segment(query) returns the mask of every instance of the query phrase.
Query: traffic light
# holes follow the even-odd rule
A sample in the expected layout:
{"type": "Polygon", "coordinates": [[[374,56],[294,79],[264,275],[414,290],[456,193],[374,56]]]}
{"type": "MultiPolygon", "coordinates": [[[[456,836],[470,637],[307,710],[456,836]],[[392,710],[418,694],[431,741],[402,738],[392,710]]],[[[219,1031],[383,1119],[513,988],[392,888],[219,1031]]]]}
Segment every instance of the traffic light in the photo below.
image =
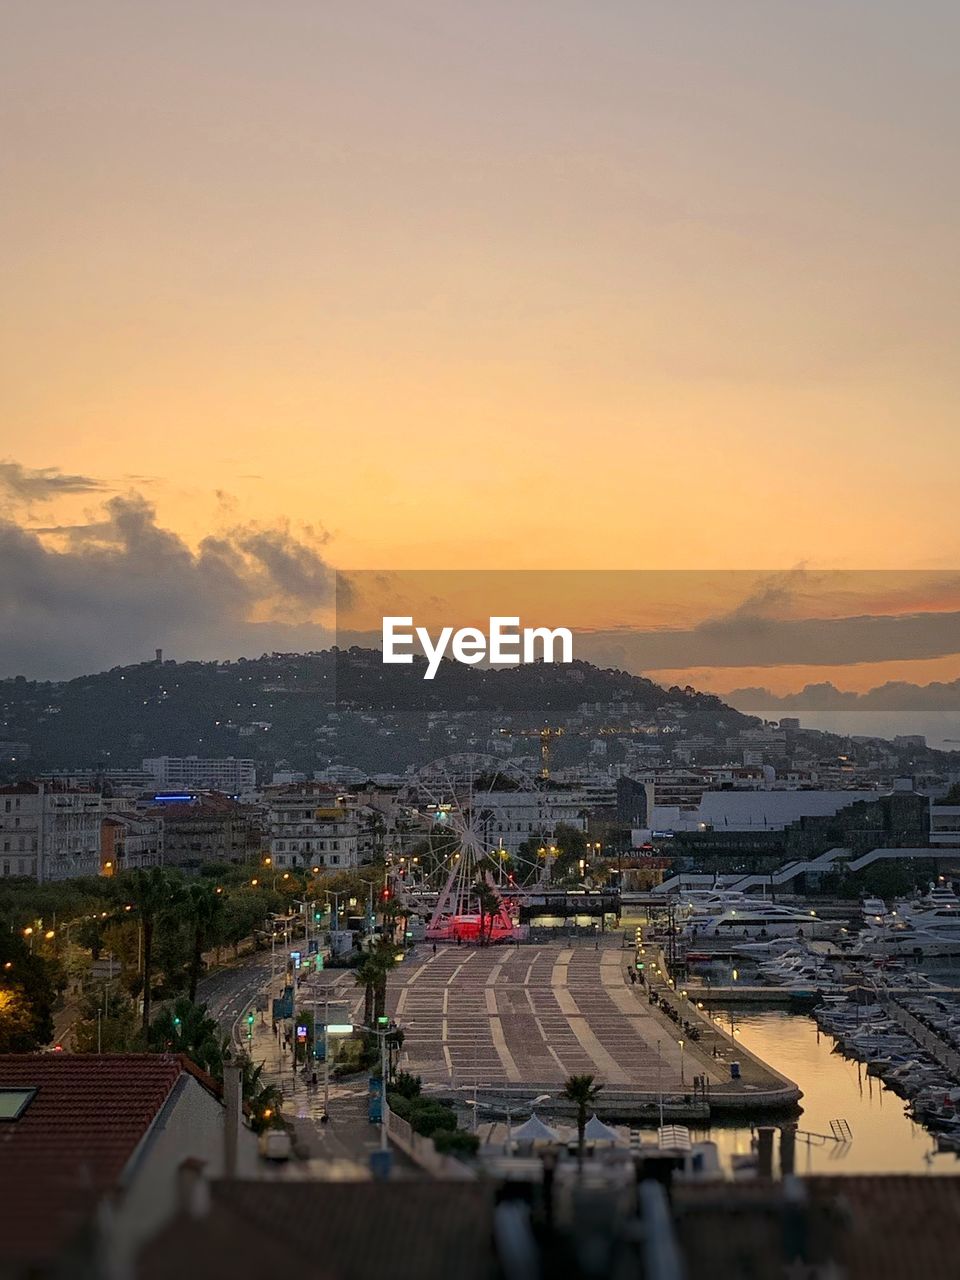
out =
{"type": "Polygon", "coordinates": [[[389,1026],[390,1018],[386,1015],[382,1015],[377,1018],[377,1023],[378,1027],[385,1027],[389,1026]]]}
{"type": "Polygon", "coordinates": [[[322,911],[317,908],[314,912],[314,922],[320,922],[322,918],[322,911]]]}
{"type": "Polygon", "coordinates": [[[248,1039],[252,1039],[253,1031],[253,1026],[255,1017],[252,1011],[248,1013],[246,1020],[248,1027],[247,1035],[248,1039]]]}
{"type": "Polygon", "coordinates": [[[173,1019],[173,1024],[178,1033],[181,1028],[182,1024],[182,1020],[179,1016],[175,1015],[173,1019]]]}

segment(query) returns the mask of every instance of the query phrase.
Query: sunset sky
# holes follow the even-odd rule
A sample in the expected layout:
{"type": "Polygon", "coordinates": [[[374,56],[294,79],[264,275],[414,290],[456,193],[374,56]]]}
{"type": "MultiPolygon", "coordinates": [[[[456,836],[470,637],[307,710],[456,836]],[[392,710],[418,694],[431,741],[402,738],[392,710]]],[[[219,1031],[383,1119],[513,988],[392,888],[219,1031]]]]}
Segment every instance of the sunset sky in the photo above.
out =
{"type": "MultiPolygon", "coordinates": [[[[296,630],[320,608],[328,569],[890,568],[947,572],[960,564],[958,387],[960,338],[956,63],[960,9],[949,0],[681,0],[368,0],[354,5],[315,0],[36,1],[7,8],[0,24],[5,199],[0,207],[0,407],[6,460],[3,553],[28,567],[8,574],[0,605],[5,673],[39,663],[34,638],[87,581],[98,609],[145,613],[117,647],[117,662],[158,632],[184,657],[241,642],[182,602],[180,590],[227,590],[217,609],[296,630]],[[170,588],[149,600],[149,578],[170,588]]],[[[75,661],[107,661],[91,619],[75,661]]]]}

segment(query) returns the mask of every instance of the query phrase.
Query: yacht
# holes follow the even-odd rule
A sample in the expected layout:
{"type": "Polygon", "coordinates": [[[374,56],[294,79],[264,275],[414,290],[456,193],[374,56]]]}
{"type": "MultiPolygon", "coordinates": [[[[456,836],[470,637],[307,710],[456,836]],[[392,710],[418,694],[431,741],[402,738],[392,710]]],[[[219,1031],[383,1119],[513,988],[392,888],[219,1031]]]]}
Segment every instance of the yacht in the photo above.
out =
{"type": "Polygon", "coordinates": [[[887,915],[887,906],[882,899],[875,897],[865,897],[861,899],[860,906],[861,913],[864,923],[868,926],[880,925],[887,915]]]}
{"type": "Polygon", "coordinates": [[[747,938],[762,938],[788,935],[809,938],[822,936],[825,928],[814,912],[774,903],[754,900],[716,913],[707,913],[690,919],[682,932],[688,940],[697,937],[722,939],[747,938]]]}
{"type": "Polygon", "coordinates": [[[867,957],[898,955],[932,957],[946,957],[960,955],[960,911],[949,906],[943,906],[902,916],[889,916],[879,925],[869,925],[860,933],[858,945],[853,954],[867,957]]]}

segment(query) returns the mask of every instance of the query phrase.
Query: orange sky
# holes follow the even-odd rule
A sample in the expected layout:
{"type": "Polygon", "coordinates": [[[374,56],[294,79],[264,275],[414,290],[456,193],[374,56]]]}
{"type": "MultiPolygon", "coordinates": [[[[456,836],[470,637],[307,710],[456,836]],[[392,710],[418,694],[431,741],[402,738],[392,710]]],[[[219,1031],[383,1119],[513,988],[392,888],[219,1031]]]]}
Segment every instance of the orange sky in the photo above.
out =
{"type": "MultiPolygon", "coordinates": [[[[0,353],[3,453],[29,467],[56,466],[146,494],[164,524],[193,542],[238,518],[326,530],[328,559],[342,568],[950,567],[960,562],[957,303],[956,6],[932,0],[920,14],[903,0],[647,3],[538,0],[376,0],[339,7],[298,0],[171,0],[159,7],[104,0],[35,0],[3,17],[6,198],[0,211],[0,307],[7,318],[0,353]]],[[[98,504],[85,494],[32,514],[44,526],[96,517],[98,504]]]]}

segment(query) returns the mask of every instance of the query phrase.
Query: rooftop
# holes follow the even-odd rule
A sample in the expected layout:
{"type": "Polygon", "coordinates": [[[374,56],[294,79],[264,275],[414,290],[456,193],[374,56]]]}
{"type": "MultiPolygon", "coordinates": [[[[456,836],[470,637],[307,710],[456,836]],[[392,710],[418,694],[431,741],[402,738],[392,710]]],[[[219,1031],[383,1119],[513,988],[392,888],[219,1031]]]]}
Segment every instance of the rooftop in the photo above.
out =
{"type": "Polygon", "coordinates": [[[4,1216],[3,1255],[35,1259],[53,1256],[68,1244],[104,1192],[120,1184],[128,1164],[183,1074],[190,1073],[209,1083],[186,1060],[174,1055],[132,1055],[33,1054],[0,1056],[0,1091],[36,1091],[20,1109],[11,1105],[0,1110],[17,1118],[0,1119],[0,1200],[4,1216]]]}

